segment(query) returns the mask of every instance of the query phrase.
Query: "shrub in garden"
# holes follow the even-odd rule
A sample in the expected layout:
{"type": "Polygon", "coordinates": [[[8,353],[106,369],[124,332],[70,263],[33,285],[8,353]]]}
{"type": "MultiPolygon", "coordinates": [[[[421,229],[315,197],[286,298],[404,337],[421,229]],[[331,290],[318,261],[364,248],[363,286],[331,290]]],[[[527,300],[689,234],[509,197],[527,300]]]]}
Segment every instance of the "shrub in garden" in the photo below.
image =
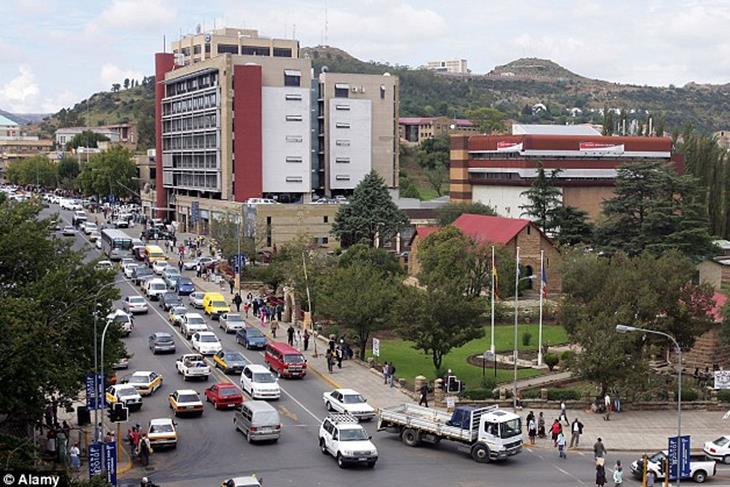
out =
{"type": "Polygon", "coordinates": [[[528,332],[524,332],[522,336],[522,345],[526,347],[530,345],[532,334],[528,332]]]}
{"type": "Polygon", "coordinates": [[[544,356],[544,361],[545,363],[548,367],[550,371],[553,371],[554,367],[558,364],[560,360],[559,356],[555,353],[549,353],[544,356]]]}
{"type": "Polygon", "coordinates": [[[575,389],[548,389],[548,400],[560,401],[569,400],[579,400],[581,395],[579,390],[575,389]]]}

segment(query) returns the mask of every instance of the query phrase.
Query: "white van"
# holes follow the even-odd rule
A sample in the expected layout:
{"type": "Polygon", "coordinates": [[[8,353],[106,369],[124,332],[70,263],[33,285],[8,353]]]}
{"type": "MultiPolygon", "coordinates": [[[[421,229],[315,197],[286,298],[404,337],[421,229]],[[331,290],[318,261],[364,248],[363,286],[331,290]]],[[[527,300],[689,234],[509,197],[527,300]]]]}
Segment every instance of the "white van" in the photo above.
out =
{"type": "Polygon", "coordinates": [[[154,278],[148,280],[145,285],[144,293],[152,300],[159,300],[159,297],[167,291],[167,286],[164,280],[160,278],[154,278]]]}

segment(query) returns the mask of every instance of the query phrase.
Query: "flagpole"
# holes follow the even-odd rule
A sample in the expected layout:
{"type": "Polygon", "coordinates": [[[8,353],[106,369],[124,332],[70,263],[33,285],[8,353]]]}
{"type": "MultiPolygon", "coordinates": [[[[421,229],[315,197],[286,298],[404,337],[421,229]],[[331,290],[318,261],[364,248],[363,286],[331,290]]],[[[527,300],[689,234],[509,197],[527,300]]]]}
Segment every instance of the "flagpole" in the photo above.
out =
{"type": "MultiPolygon", "coordinates": [[[[491,342],[490,351],[494,357],[494,355],[496,350],[495,343],[495,248],[493,245],[491,248],[492,254],[492,258],[491,263],[492,267],[491,274],[491,342]]],[[[493,358],[496,362],[496,357],[493,358]]]]}
{"type": "Polygon", "coordinates": [[[539,312],[539,329],[538,352],[538,356],[537,363],[538,367],[542,366],[543,362],[543,307],[545,278],[544,267],[544,250],[540,250],[540,289],[539,312]]]}
{"type": "Polygon", "coordinates": [[[515,288],[514,305],[514,332],[513,371],[513,407],[516,412],[517,409],[517,372],[518,350],[518,301],[520,274],[519,266],[520,258],[520,247],[517,245],[516,250],[515,288]]]}

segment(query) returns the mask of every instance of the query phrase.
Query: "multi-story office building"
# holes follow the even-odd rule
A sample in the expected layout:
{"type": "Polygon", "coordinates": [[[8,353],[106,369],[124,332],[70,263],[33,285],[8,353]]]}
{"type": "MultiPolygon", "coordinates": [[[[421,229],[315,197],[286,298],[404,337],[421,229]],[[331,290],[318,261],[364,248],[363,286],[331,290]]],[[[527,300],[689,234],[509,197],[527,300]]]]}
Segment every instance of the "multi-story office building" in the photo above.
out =
{"type": "Polygon", "coordinates": [[[447,60],[427,61],[426,69],[442,73],[459,74],[467,74],[470,72],[467,66],[467,60],[463,59],[451,59],[447,60]]]}
{"type": "MultiPolygon", "coordinates": [[[[387,75],[356,75],[325,72],[316,77],[312,74],[311,59],[298,59],[298,43],[286,40],[290,47],[269,38],[269,53],[237,54],[211,47],[209,58],[186,62],[187,58],[170,53],[156,53],[157,197],[157,210],[182,223],[210,219],[227,207],[234,211],[250,198],[271,198],[283,203],[309,203],[314,197],[348,194],[369,171],[375,169],[393,189],[398,185],[398,78],[387,75]],[[271,46],[281,49],[292,49],[290,57],[271,46]]],[[[223,29],[210,36],[210,46],[222,46],[221,33],[239,32],[235,29],[223,29]]],[[[176,48],[198,42],[196,35],[176,42],[176,48]]],[[[264,40],[255,36],[247,39],[264,40]]]]}
{"type": "Polygon", "coordinates": [[[257,30],[229,28],[222,28],[204,33],[200,32],[196,34],[186,36],[172,43],[172,52],[178,59],[179,64],[186,65],[203,61],[224,54],[244,55],[272,57],[299,58],[299,42],[291,39],[279,39],[260,37],[257,30]]]}

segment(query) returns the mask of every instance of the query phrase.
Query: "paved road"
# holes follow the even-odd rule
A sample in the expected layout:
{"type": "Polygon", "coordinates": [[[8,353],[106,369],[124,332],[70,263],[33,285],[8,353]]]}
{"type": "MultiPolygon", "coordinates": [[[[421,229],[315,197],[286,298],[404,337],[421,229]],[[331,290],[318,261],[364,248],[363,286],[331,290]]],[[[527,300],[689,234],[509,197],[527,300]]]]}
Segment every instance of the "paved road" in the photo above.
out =
{"type": "MultiPolygon", "coordinates": [[[[162,486],[197,487],[219,485],[221,480],[236,475],[254,473],[266,479],[266,486],[391,486],[405,483],[423,486],[536,486],[593,485],[594,473],[591,455],[580,452],[570,452],[567,460],[558,460],[556,451],[546,445],[525,452],[506,462],[486,465],[477,464],[450,444],[444,443],[437,447],[407,448],[392,434],[375,432],[375,423],[365,424],[381,454],[376,469],[339,469],[332,458],[321,454],[317,446],[317,432],[320,421],[326,414],[320,395],[330,387],[312,373],[303,380],[281,380],[282,398],[274,404],[282,415],[283,433],[278,443],[249,445],[233,428],[231,411],[217,411],[208,405],[201,418],[178,418],[179,442],[178,449],[154,453],[149,468],[137,466],[123,477],[133,485],[145,474],[162,486]]],[[[208,382],[184,382],[175,369],[175,356],[188,351],[189,344],[168,321],[156,303],[150,303],[150,313],[135,317],[135,331],[125,340],[128,351],[133,354],[129,371],[154,370],[165,376],[163,387],[145,399],[142,410],[131,414],[130,421],[146,426],[151,418],[171,416],[166,395],[178,388],[193,388],[202,394],[203,389],[215,381],[229,380],[237,384],[238,377],[227,377],[217,370],[208,382]],[[154,331],[167,331],[175,336],[177,347],[176,355],[151,355],[145,338],[154,331]]],[[[236,344],[232,335],[225,335],[213,321],[208,323],[227,349],[239,350],[250,362],[263,363],[262,353],[245,350],[236,344]]],[[[730,486],[730,468],[722,467],[722,478],[712,482],[716,486],[730,486]]],[[[119,285],[123,297],[140,292],[132,283],[124,282],[119,285]]],[[[610,454],[607,461],[610,467],[618,457],[627,465],[635,454],[610,454]]],[[[74,246],[83,246],[83,237],[78,235],[74,246]]],[[[70,212],[62,212],[62,216],[70,222],[70,212]]],[[[630,479],[625,485],[639,485],[630,479]]],[[[98,255],[94,249],[89,255],[98,255]]]]}

